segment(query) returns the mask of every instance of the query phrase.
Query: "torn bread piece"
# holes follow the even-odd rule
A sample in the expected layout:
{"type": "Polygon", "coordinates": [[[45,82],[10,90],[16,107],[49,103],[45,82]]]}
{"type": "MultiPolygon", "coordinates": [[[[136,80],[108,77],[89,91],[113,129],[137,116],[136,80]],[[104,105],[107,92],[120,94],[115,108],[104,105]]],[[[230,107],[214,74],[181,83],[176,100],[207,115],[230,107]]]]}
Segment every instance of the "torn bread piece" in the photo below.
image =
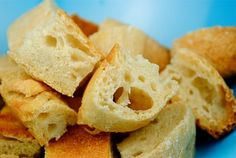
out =
{"type": "Polygon", "coordinates": [[[122,158],[152,158],[156,157],[165,158],[194,158],[196,130],[195,125],[195,119],[191,109],[189,106],[187,106],[180,102],[174,102],[176,103],[169,104],[162,110],[156,119],[147,126],[136,131],[130,133],[128,137],[126,138],[120,143],[117,146],[122,158]]]}
{"type": "Polygon", "coordinates": [[[158,66],[149,62],[140,55],[132,56],[129,51],[122,49],[117,45],[115,45],[111,52],[96,71],[85,90],[82,100],[82,104],[78,113],[78,124],[84,124],[102,131],[111,132],[122,132],[133,131],[146,125],[156,117],[160,111],[166,104],[169,99],[175,94],[178,88],[177,82],[169,79],[161,82],[158,71],[158,66]]]}
{"type": "Polygon", "coordinates": [[[67,14],[63,11],[55,6],[52,0],[46,0],[31,11],[22,16],[11,25],[8,32],[9,51],[8,53],[13,60],[31,76],[36,79],[45,83],[57,91],[68,96],[73,96],[73,94],[82,81],[93,71],[95,65],[100,59],[100,55],[86,36],[67,14]]]}
{"type": "Polygon", "coordinates": [[[172,54],[178,53],[178,49],[185,48],[192,50],[191,51],[200,55],[207,59],[216,69],[223,77],[228,77],[233,75],[236,74],[236,27],[212,27],[210,28],[206,28],[195,31],[187,34],[180,38],[175,41],[173,45],[172,54]]]}
{"type": "Polygon", "coordinates": [[[169,66],[162,72],[161,76],[163,79],[171,77],[178,82],[179,82],[180,86],[179,90],[175,99],[179,99],[183,101],[187,105],[191,106],[195,115],[198,126],[204,130],[205,130],[214,137],[217,138],[229,132],[233,129],[235,125],[236,107],[236,102],[234,96],[232,92],[226,84],[215,68],[203,58],[197,54],[188,49],[179,49],[177,53],[173,57],[169,66]]]}
{"type": "Polygon", "coordinates": [[[25,73],[22,69],[18,68],[16,70],[9,72],[3,76],[0,88],[0,92],[6,104],[10,107],[12,111],[29,130],[30,132],[36,139],[41,145],[47,145],[48,141],[54,138],[59,139],[66,131],[66,125],[74,125],[76,122],[77,115],[75,111],[69,108],[67,104],[62,100],[60,95],[44,84],[33,79],[25,73]]]}
{"type": "Polygon", "coordinates": [[[58,141],[53,140],[49,142],[49,145],[45,147],[45,158],[79,158],[77,157],[86,158],[112,158],[111,143],[110,133],[100,133],[96,135],[92,135],[87,132],[84,126],[77,126],[79,125],[71,127],[68,128],[68,132],[61,137],[58,141]]]}
{"type": "Polygon", "coordinates": [[[40,150],[40,146],[39,144],[29,132],[25,126],[14,116],[9,107],[5,106],[4,107],[0,113],[0,157],[28,157],[34,157],[39,156],[40,150]]]}
{"type": "Polygon", "coordinates": [[[117,43],[123,48],[130,51],[135,55],[140,54],[151,62],[159,65],[161,71],[162,70],[163,70],[165,66],[169,63],[169,50],[164,47],[157,42],[152,39],[143,32],[135,27],[120,23],[120,22],[110,19],[108,19],[101,24],[99,28],[99,31],[93,34],[90,38],[94,44],[96,48],[106,54],[103,56],[106,56],[110,51],[113,46],[117,43]]]}

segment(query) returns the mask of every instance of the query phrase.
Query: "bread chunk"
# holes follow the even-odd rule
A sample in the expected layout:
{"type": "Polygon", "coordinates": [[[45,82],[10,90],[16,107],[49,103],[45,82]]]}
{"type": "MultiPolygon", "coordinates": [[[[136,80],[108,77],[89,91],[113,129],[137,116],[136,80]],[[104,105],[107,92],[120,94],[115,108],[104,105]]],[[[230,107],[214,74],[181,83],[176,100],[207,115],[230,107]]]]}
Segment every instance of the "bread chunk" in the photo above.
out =
{"type": "Polygon", "coordinates": [[[142,31],[136,28],[111,19],[109,19],[105,21],[100,25],[98,32],[97,32],[90,36],[90,38],[93,42],[96,48],[106,54],[103,56],[106,56],[110,51],[113,46],[117,43],[123,48],[127,50],[130,50],[135,55],[140,54],[151,62],[159,65],[161,71],[162,70],[163,70],[165,66],[169,63],[169,53],[168,49],[167,49],[154,40],[148,36],[142,31]]]}
{"type": "Polygon", "coordinates": [[[133,132],[131,132],[127,138],[117,145],[120,152],[122,158],[153,158],[157,157],[162,158],[194,158],[196,129],[195,126],[195,120],[194,116],[190,107],[183,104],[184,103],[176,102],[172,104],[169,104],[163,109],[155,120],[147,126],[143,128],[133,132]]]}
{"type": "Polygon", "coordinates": [[[22,16],[11,25],[8,32],[8,39],[10,51],[8,53],[13,60],[31,76],[36,79],[45,83],[57,91],[68,96],[73,96],[73,94],[83,79],[93,71],[95,64],[100,60],[100,55],[86,36],[67,14],[63,11],[55,6],[51,0],[46,0],[31,11],[22,16]]]}
{"type": "Polygon", "coordinates": [[[169,99],[176,93],[178,86],[175,81],[168,79],[161,82],[158,71],[158,66],[149,62],[140,55],[132,56],[129,51],[122,49],[117,45],[115,45],[111,52],[96,71],[87,86],[82,99],[82,104],[78,113],[78,124],[85,124],[102,131],[111,132],[122,132],[133,131],[146,125],[156,117],[160,111],[166,104],[169,99]]]}
{"type": "Polygon", "coordinates": [[[236,104],[234,96],[232,92],[226,84],[215,68],[208,62],[204,58],[188,49],[179,49],[171,60],[171,64],[162,72],[161,77],[163,78],[172,76],[171,77],[180,83],[180,87],[176,97],[174,98],[184,101],[185,104],[192,107],[197,123],[201,128],[205,130],[214,137],[217,138],[231,131],[235,125],[235,116],[236,104]]]}

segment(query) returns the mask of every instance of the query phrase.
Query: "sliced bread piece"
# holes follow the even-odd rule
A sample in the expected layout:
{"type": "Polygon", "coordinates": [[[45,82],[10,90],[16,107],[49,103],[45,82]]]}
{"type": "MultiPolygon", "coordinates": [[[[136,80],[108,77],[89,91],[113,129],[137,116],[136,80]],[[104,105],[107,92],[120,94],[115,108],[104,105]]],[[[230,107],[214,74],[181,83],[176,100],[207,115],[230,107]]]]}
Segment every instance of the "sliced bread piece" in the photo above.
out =
{"type": "Polygon", "coordinates": [[[111,141],[110,134],[108,133],[100,133],[96,135],[92,135],[87,132],[84,128],[87,128],[79,125],[68,128],[68,132],[64,135],[57,141],[53,140],[49,142],[49,144],[45,149],[45,158],[112,158],[111,145],[111,141]]]}
{"type": "Polygon", "coordinates": [[[203,129],[205,130],[214,137],[217,138],[232,130],[235,125],[236,107],[236,102],[232,92],[226,84],[215,68],[203,58],[197,54],[188,49],[179,49],[172,59],[170,65],[162,72],[161,76],[162,78],[171,77],[179,82],[180,86],[176,99],[181,99],[187,105],[191,106],[195,115],[197,124],[203,129]]]}
{"type": "Polygon", "coordinates": [[[178,49],[185,48],[187,48],[191,50],[191,51],[200,55],[207,59],[218,71],[223,77],[227,77],[236,74],[236,40],[236,27],[210,27],[212,28],[208,28],[202,29],[189,33],[182,37],[178,39],[174,42],[173,47],[172,54],[175,54],[175,52],[178,52],[178,49]]]}
{"type": "Polygon", "coordinates": [[[13,156],[18,157],[33,157],[39,155],[40,151],[40,146],[38,143],[29,132],[25,126],[14,116],[9,107],[6,106],[1,110],[0,115],[0,157],[9,156],[7,157],[13,156]]]}
{"type": "Polygon", "coordinates": [[[66,132],[66,126],[75,124],[77,116],[76,112],[69,108],[66,103],[62,100],[60,95],[44,84],[33,79],[25,73],[22,69],[18,68],[5,74],[2,78],[2,82],[0,88],[0,92],[6,103],[10,107],[13,112],[29,130],[30,132],[36,139],[41,145],[47,144],[49,140],[55,138],[57,139],[61,136],[66,132]]]}
{"type": "Polygon", "coordinates": [[[117,146],[122,158],[157,158],[155,157],[162,158],[192,158],[194,157],[196,129],[195,126],[195,119],[192,112],[191,108],[179,102],[174,102],[176,103],[169,104],[163,109],[155,120],[147,126],[143,128],[136,131],[130,133],[128,137],[126,138],[120,143],[117,146]]]}
{"type": "Polygon", "coordinates": [[[8,38],[10,51],[8,52],[11,58],[18,64],[32,77],[45,83],[57,91],[68,96],[73,96],[73,94],[83,79],[93,71],[95,64],[100,60],[100,54],[95,49],[87,37],[65,12],[55,6],[51,0],[46,0],[31,11],[27,13],[13,23],[8,32],[8,38]]]}
{"type": "Polygon", "coordinates": [[[93,34],[90,38],[93,42],[96,48],[102,52],[105,53],[105,57],[109,52],[116,42],[117,43],[123,48],[130,51],[135,55],[140,54],[151,62],[159,65],[161,71],[169,62],[169,50],[164,47],[157,42],[152,39],[148,36],[142,31],[132,26],[127,25],[111,19],[107,19],[99,28],[99,31],[93,34]]]}
{"type": "Polygon", "coordinates": [[[103,62],[92,77],[84,93],[81,106],[78,113],[78,124],[85,124],[102,131],[111,132],[122,132],[133,131],[146,125],[155,118],[160,111],[166,104],[169,99],[176,93],[178,86],[175,81],[168,79],[161,82],[158,71],[158,66],[149,62],[140,55],[136,56],[132,56],[129,51],[122,49],[116,44],[108,56],[103,62]]]}

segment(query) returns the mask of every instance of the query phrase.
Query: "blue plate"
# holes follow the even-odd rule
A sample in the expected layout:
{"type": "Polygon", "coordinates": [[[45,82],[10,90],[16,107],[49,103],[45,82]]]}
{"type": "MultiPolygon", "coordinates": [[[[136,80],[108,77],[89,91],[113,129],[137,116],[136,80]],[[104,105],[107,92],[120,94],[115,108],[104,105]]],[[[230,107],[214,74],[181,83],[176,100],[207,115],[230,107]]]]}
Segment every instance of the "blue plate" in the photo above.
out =
{"type": "MultiPolygon", "coordinates": [[[[117,19],[130,24],[134,25],[143,30],[148,34],[165,45],[171,47],[172,41],[188,32],[204,27],[214,26],[218,25],[225,26],[236,26],[236,0],[147,0],[143,1],[139,0],[80,0],[57,0],[58,5],[64,9],[69,13],[77,13],[81,16],[98,23],[109,17],[117,19]]],[[[198,131],[196,150],[196,158],[236,158],[236,133],[235,131],[220,140],[216,140],[212,139],[203,132],[198,131]]],[[[4,54],[7,50],[7,46],[6,31],[8,26],[20,15],[38,4],[41,0],[0,0],[0,54],[4,54]]],[[[236,92],[236,79],[234,77],[227,82],[236,92]]]]}

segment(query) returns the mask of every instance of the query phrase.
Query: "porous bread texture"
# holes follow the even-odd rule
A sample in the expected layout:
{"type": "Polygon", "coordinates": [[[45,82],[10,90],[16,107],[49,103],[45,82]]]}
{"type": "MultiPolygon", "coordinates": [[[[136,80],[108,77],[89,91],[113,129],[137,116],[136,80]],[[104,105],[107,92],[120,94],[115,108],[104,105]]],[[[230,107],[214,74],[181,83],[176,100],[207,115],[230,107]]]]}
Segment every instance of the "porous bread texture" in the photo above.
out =
{"type": "Polygon", "coordinates": [[[175,99],[179,99],[183,101],[183,103],[192,107],[197,123],[199,127],[205,130],[214,137],[217,138],[231,131],[235,125],[235,116],[236,104],[235,99],[232,92],[226,84],[215,68],[208,63],[205,59],[188,49],[179,49],[173,57],[169,66],[162,72],[161,77],[163,78],[170,77],[178,82],[180,86],[179,90],[175,99]]]}
{"type": "Polygon", "coordinates": [[[236,74],[236,40],[236,27],[209,27],[211,28],[206,28],[202,29],[189,33],[178,39],[174,42],[173,47],[171,52],[173,56],[179,49],[184,48],[190,49],[191,51],[200,55],[207,59],[216,69],[223,77],[228,77],[233,75],[236,74]]]}
{"type": "Polygon", "coordinates": [[[90,41],[68,15],[62,10],[56,7],[51,0],[43,2],[31,11],[27,13],[13,23],[10,27],[8,33],[9,50],[8,54],[14,61],[30,75],[34,78],[45,83],[57,91],[68,96],[73,96],[73,94],[82,81],[93,71],[95,65],[100,59],[100,54],[95,49],[90,41]],[[21,37],[19,39],[15,36],[21,37]]]}
{"type": "Polygon", "coordinates": [[[165,81],[161,81],[158,72],[158,66],[149,62],[140,55],[132,56],[129,51],[122,49],[117,45],[115,45],[111,52],[95,72],[87,86],[82,99],[82,104],[78,113],[78,124],[84,124],[102,131],[111,132],[122,132],[133,131],[146,125],[156,117],[160,111],[166,104],[169,99],[176,93],[178,86],[176,82],[167,78],[165,81]]]}
{"type": "Polygon", "coordinates": [[[194,116],[190,107],[180,102],[174,102],[176,103],[169,104],[162,110],[155,120],[145,127],[133,132],[129,133],[129,136],[122,141],[121,143],[117,144],[117,146],[122,158],[152,158],[156,157],[163,158],[192,158],[194,157],[196,129],[195,126],[195,120],[194,116]]]}
{"type": "Polygon", "coordinates": [[[134,54],[134,55],[138,55],[139,54],[150,61],[151,62],[159,65],[160,69],[161,70],[165,69],[164,68],[169,62],[170,57],[168,49],[167,49],[151,38],[142,31],[132,26],[124,24],[120,22],[110,19],[108,19],[103,22],[99,27],[99,31],[90,36],[91,41],[92,41],[97,49],[104,53],[105,53],[104,56],[108,55],[112,47],[117,43],[121,46],[121,48],[128,50],[134,54]]]}
{"type": "Polygon", "coordinates": [[[74,126],[69,128],[68,127],[68,132],[64,135],[57,141],[53,140],[49,142],[49,144],[45,149],[45,158],[76,158],[80,157],[83,158],[112,158],[112,154],[111,149],[112,149],[111,142],[111,137],[110,133],[100,133],[96,135],[92,135],[87,132],[84,128],[87,128],[83,126],[74,126]]]}
{"type": "Polygon", "coordinates": [[[48,141],[54,138],[57,139],[61,137],[66,131],[66,126],[75,124],[77,116],[76,112],[69,108],[65,102],[61,100],[61,96],[50,88],[44,84],[37,81],[28,76],[23,70],[19,68],[18,70],[10,72],[2,77],[2,81],[0,89],[1,94],[6,104],[10,107],[12,111],[29,130],[30,132],[41,145],[47,145],[48,141]]]}

